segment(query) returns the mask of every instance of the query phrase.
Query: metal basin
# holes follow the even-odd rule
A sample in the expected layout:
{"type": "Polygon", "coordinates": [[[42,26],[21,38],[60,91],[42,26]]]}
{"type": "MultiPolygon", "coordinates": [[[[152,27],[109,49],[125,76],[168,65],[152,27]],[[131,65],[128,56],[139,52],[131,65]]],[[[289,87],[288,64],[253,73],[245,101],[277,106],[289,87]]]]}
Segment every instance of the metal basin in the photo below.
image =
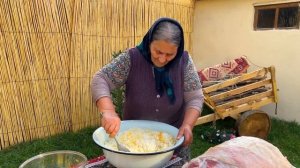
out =
{"type": "Polygon", "coordinates": [[[61,150],[59,151],[53,151],[40,154],[31,158],[27,160],[18,167],[21,168],[68,168],[84,168],[84,166],[87,162],[87,160],[86,156],[78,152],[66,150],[61,150]]]}

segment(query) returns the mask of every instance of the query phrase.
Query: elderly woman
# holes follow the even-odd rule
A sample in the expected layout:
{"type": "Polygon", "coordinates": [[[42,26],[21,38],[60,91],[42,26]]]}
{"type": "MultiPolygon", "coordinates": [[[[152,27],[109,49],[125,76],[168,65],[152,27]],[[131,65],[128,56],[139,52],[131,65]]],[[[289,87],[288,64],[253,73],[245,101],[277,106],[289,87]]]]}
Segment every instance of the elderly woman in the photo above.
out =
{"type": "Polygon", "coordinates": [[[121,54],[111,62],[98,71],[93,78],[92,85],[92,90],[93,98],[99,110],[102,114],[101,124],[109,135],[115,136],[120,127],[120,119],[115,110],[110,93],[110,91],[125,84],[125,99],[123,113],[123,120],[139,120],[137,119],[160,121],[174,126],[180,129],[177,138],[184,136],[185,140],[182,148],[176,152],[187,160],[188,155],[188,150],[187,146],[192,143],[193,137],[192,130],[197,119],[201,113],[203,102],[203,95],[200,81],[196,69],[190,56],[184,49],[184,34],[181,26],[176,20],[169,18],[159,18],[152,26],[144,37],[142,42],[137,47],[132,48],[121,54]]]}

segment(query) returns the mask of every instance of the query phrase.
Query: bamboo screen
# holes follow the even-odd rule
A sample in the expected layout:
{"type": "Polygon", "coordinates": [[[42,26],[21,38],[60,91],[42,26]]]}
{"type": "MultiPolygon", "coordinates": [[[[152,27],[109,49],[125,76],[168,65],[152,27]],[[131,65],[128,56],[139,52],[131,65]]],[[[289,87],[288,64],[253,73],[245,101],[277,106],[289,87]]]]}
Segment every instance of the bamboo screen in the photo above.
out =
{"type": "Polygon", "coordinates": [[[194,4],[193,0],[91,0],[87,1],[77,0],[1,0],[0,5],[0,135],[0,150],[11,145],[68,131],[76,131],[87,126],[98,126],[100,121],[98,113],[92,101],[90,91],[90,82],[93,75],[96,71],[111,60],[113,52],[132,47],[138,44],[150,26],[157,18],[165,16],[174,18],[181,22],[185,32],[187,50],[191,50],[190,39],[192,28],[194,4]]]}

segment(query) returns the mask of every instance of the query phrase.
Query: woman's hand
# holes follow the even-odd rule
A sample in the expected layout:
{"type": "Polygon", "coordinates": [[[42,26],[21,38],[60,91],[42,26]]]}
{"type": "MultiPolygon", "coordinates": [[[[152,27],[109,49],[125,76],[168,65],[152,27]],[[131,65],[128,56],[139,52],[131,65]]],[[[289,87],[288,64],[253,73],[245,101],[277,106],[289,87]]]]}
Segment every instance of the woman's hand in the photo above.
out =
{"type": "Polygon", "coordinates": [[[96,104],[101,115],[101,124],[104,129],[105,129],[106,133],[113,137],[117,134],[120,128],[120,122],[121,122],[120,118],[116,112],[115,113],[115,108],[113,103],[110,97],[103,97],[99,99],[98,99],[96,103],[96,104]]]}
{"type": "Polygon", "coordinates": [[[181,138],[183,135],[185,139],[184,140],[183,146],[187,146],[191,144],[193,141],[193,135],[192,131],[196,121],[200,113],[198,110],[191,108],[186,110],[183,123],[179,129],[179,132],[177,136],[177,139],[181,138]]]}
{"type": "Polygon", "coordinates": [[[184,141],[183,146],[187,146],[191,144],[193,141],[193,135],[192,131],[193,127],[188,124],[184,124],[179,128],[179,132],[177,136],[177,139],[180,139],[183,135],[184,137],[184,141]]]}
{"type": "Polygon", "coordinates": [[[118,132],[120,128],[120,124],[121,122],[120,117],[116,114],[118,113],[112,112],[101,112],[101,124],[104,129],[105,129],[106,133],[110,135],[110,137],[114,137],[118,132]]]}

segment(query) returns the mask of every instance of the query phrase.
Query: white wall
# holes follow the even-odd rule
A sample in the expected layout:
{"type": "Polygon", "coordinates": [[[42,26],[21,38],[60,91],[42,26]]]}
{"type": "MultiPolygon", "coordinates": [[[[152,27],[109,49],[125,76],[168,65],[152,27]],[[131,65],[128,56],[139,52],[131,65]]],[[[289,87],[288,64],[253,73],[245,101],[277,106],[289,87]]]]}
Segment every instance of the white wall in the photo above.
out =
{"type": "MultiPolygon", "coordinates": [[[[276,69],[276,78],[279,91],[279,96],[278,113],[276,117],[286,120],[295,120],[300,124],[300,35],[300,29],[286,30],[276,30],[254,31],[253,27],[254,15],[254,8],[253,4],[257,3],[270,2],[265,0],[201,0],[195,2],[194,25],[192,37],[192,54],[197,68],[200,69],[224,62],[238,57],[242,55],[246,55],[248,60],[252,62],[251,69],[259,69],[255,66],[267,66],[274,65],[276,69]]],[[[269,104],[261,109],[275,116],[275,104],[269,104]]],[[[285,0],[280,1],[285,2],[285,0]]]]}

